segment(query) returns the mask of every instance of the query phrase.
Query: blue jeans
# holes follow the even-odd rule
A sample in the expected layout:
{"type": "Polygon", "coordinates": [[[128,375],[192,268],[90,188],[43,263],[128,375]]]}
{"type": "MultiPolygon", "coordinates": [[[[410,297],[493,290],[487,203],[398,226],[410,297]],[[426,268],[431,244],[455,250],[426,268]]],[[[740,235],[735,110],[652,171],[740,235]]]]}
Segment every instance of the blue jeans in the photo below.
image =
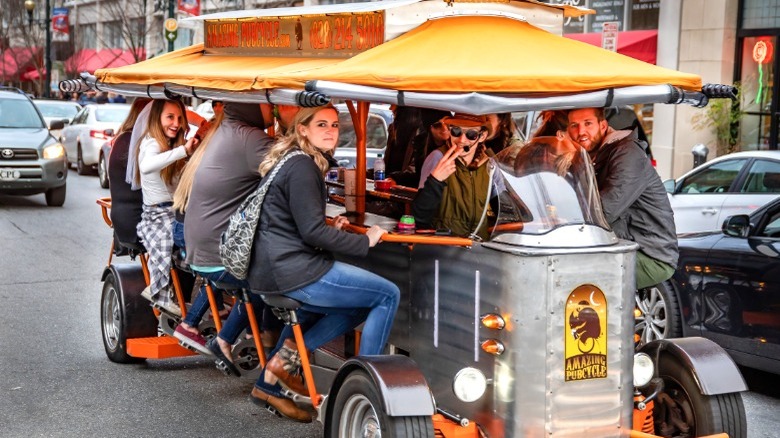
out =
{"type": "MultiPolygon", "coordinates": [[[[223,340],[230,344],[234,344],[239,336],[249,325],[249,319],[244,304],[240,303],[232,308],[229,316],[218,335],[223,340]]],[[[249,288],[247,280],[239,280],[225,270],[214,272],[203,272],[195,270],[201,277],[208,281],[227,283],[242,288],[249,288]]],[[[258,318],[258,326],[262,327],[262,318],[264,313],[265,305],[261,298],[255,294],[250,293],[249,297],[258,318]]],[[[207,295],[202,293],[198,298],[207,295]]],[[[206,299],[206,306],[208,306],[207,297],[206,299]]],[[[259,336],[258,333],[253,335],[259,336]]],[[[187,318],[189,320],[189,312],[187,318]]]]}
{"type": "Polygon", "coordinates": [[[332,268],[317,281],[303,288],[284,294],[303,303],[301,310],[326,315],[305,332],[304,339],[307,349],[313,350],[357,325],[367,313],[360,343],[359,355],[376,355],[381,353],[388,338],[400,299],[400,290],[395,284],[380,276],[357,267],[341,262],[335,262],[332,268]]]}
{"type": "Polygon", "coordinates": [[[181,249],[185,249],[184,230],[184,224],[174,219],[173,223],[172,234],[174,245],[181,249]]]}
{"type": "MultiPolygon", "coordinates": [[[[188,310],[186,316],[183,321],[185,323],[192,327],[197,327],[205,314],[210,308],[210,304],[208,300],[208,296],[206,292],[205,285],[200,287],[199,293],[188,310]]],[[[217,304],[217,308],[221,310],[224,308],[222,292],[220,290],[214,289],[215,300],[217,304]]]]}

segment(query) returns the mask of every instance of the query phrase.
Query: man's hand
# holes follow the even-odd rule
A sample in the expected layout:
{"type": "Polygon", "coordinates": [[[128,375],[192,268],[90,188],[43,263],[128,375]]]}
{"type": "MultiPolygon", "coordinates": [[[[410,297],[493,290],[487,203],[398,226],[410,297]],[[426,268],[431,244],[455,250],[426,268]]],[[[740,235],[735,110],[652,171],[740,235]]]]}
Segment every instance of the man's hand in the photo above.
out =
{"type": "Polygon", "coordinates": [[[437,180],[441,182],[445,181],[446,179],[456,171],[456,167],[455,160],[459,157],[460,148],[454,144],[443,156],[441,160],[437,164],[431,173],[432,176],[437,180]]]}
{"type": "Polygon", "coordinates": [[[332,226],[338,230],[342,230],[344,226],[348,224],[349,220],[345,217],[340,215],[335,217],[334,216],[332,226]]]}

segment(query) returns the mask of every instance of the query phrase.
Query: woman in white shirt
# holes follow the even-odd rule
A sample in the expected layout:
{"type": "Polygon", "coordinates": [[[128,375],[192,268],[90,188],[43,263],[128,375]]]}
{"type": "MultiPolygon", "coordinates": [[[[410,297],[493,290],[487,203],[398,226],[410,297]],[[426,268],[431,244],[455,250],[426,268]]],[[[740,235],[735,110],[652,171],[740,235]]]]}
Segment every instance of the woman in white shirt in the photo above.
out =
{"type": "Polygon", "coordinates": [[[131,152],[131,158],[127,176],[134,188],[140,187],[142,191],[144,204],[141,222],[137,225],[137,231],[149,255],[150,284],[141,295],[150,300],[155,307],[177,316],[181,316],[181,310],[173,300],[170,288],[171,253],[173,244],[172,229],[174,214],[172,207],[172,196],[185,161],[194,151],[198,143],[195,137],[185,141],[185,136],[188,130],[185,105],[180,101],[168,100],[153,100],[142,112],[134,129],[131,145],[136,150],[131,152]]]}

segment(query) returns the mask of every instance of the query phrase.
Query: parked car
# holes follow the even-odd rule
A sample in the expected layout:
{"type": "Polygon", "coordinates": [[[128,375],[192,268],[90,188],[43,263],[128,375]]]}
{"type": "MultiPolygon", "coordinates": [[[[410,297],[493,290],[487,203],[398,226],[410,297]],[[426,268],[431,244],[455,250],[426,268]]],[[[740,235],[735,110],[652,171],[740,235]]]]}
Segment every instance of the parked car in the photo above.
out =
{"type": "Polygon", "coordinates": [[[62,121],[64,125],[70,124],[72,120],[83,107],[76,102],[57,100],[34,99],[33,101],[49,127],[51,134],[56,138],[60,138],[61,129],[52,129],[51,124],[55,121],[62,121]]]}
{"type": "MultiPolygon", "coordinates": [[[[393,114],[389,107],[384,105],[371,105],[367,125],[367,138],[366,161],[367,169],[372,169],[374,161],[378,154],[383,154],[387,145],[388,135],[388,126],[393,122],[393,114]]],[[[344,103],[335,105],[339,112],[339,143],[334,153],[334,157],[342,167],[355,168],[356,152],[356,137],[348,108],[344,103]]]]}
{"type": "Polygon", "coordinates": [[[92,172],[98,163],[101,145],[112,138],[115,132],[128,115],[130,108],[130,104],[90,104],[85,106],[74,118],[70,125],[66,126],[61,133],[60,141],[65,147],[69,164],[75,162],[78,174],[83,175],[92,172]]]}
{"type": "Polygon", "coordinates": [[[678,234],[691,232],[719,230],[725,218],[733,215],[750,213],[770,201],[780,196],[780,151],[750,151],[733,153],[716,158],[692,170],[676,180],[668,180],[664,182],[674,212],[676,229],[678,234]]]}
{"type": "Polygon", "coordinates": [[[63,206],[66,194],[67,167],[64,147],[49,133],[49,127],[62,130],[63,124],[61,120],[53,122],[48,126],[30,98],[22,91],[14,88],[0,87],[0,193],[16,195],[31,195],[43,192],[48,206],[63,206]]]}
{"type": "Polygon", "coordinates": [[[732,216],[725,220],[722,231],[681,235],[679,239],[680,259],[677,270],[669,283],[679,305],[674,310],[685,336],[699,336],[711,339],[729,352],[735,361],[742,365],[780,374],[780,197],[749,215],[743,214],[732,216]]]}

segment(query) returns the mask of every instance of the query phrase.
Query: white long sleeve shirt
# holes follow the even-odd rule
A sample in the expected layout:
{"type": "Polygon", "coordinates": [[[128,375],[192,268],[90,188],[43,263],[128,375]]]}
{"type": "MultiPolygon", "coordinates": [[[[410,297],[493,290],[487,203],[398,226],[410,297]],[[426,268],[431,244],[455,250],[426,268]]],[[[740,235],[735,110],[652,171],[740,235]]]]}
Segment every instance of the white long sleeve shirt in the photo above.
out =
{"type": "Polygon", "coordinates": [[[161,153],[159,145],[155,139],[149,136],[142,138],[139,148],[138,165],[141,178],[141,186],[144,204],[149,205],[172,201],[172,194],[176,187],[170,187],[166,185],[161,176],[161,170],[175,162],[187,156],[185,147],[183,145],[161,153]]]}

